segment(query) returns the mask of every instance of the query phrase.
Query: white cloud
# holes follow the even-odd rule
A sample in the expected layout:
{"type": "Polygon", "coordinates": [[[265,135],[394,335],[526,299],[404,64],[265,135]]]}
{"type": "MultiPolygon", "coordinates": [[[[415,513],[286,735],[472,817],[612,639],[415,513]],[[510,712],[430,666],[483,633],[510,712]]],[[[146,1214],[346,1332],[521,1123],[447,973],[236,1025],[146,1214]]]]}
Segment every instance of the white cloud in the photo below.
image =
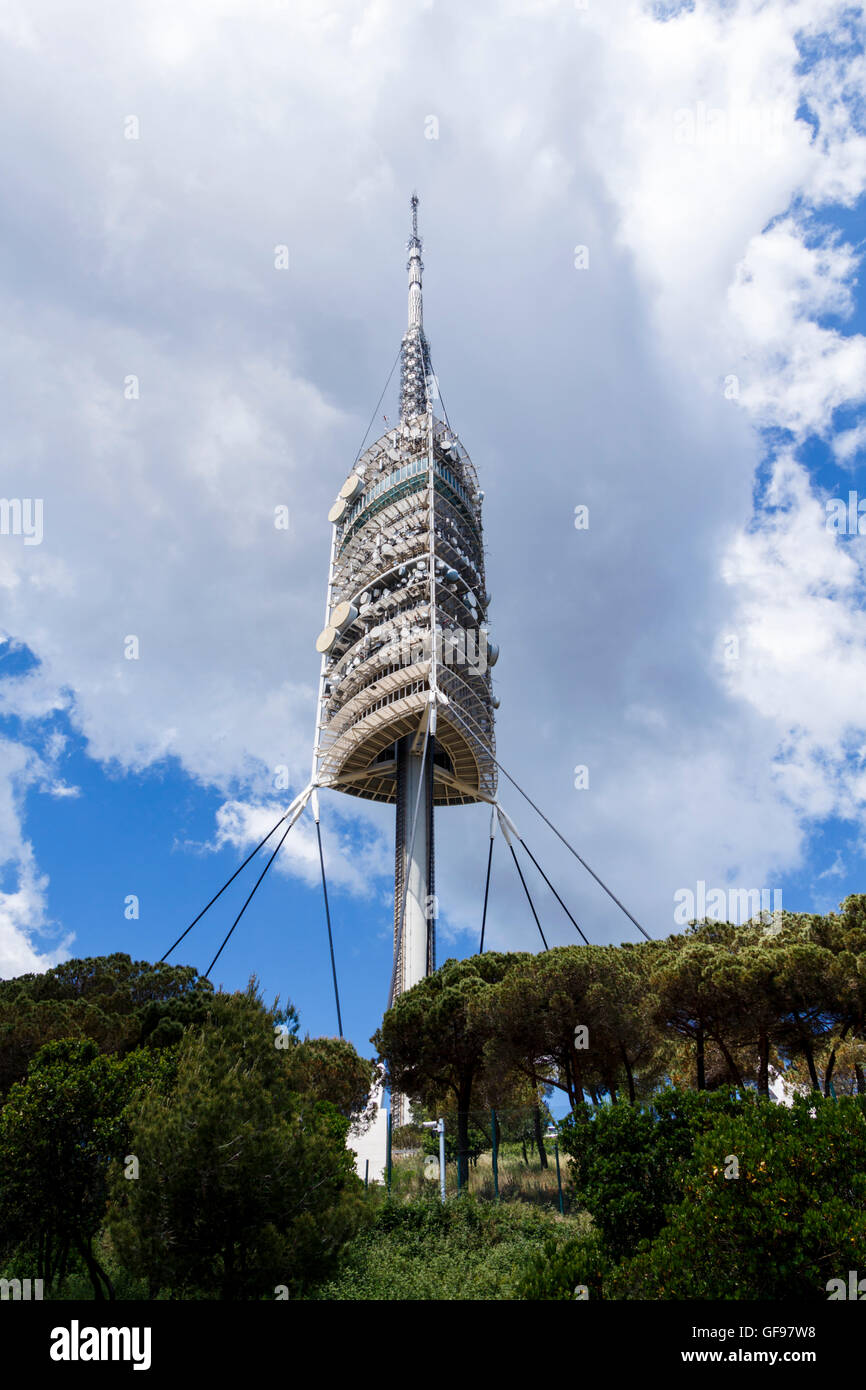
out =
{"type": "Polygon", "coordinates": [[[17,888],[13,891],[0,893],[0,978],[8,978],[27,973],[37,973],[50,968],[69,956],[70,937],[60,946],[49,952],[40,951],[33,944],[33,936],[44,933],[46,926],[46,901],[47,879],[36,872],[29,852],[22,863],[17,888]]]}
{"type": "Polygon", "coordinates": [[[806,469],[788,455],[775,463],[759,524],[736,540],[727,557],[725,576],[736,592],[736,627],[742,635],[742,659],[728,664],[726,673],[731,688],[774,725],[784,739],[777,768],[785,792],[806,818],[833,814],[865,819],[863,759],[857,752],[866,722],[861,694],[866,676],[866,612],[863,607],[866,538],[841,538],[827,527],[827,510],[814,492],[806,469]]]}
{"type": "Polygon", "coordinates": [[[14,885],[0,892],[0,978],[46,969],[68,957],[72,937],[67,933],[59,943],[46,950],[44,944],[52,940],[56,943],[59,933],[48,912],[48,877],[38,871],[32,844],[22,836],[22,800],[29,787],[38,787],[44,791],[51,774],[50,766],[31,749],[21,743],[0,738],[0,844],[3,848],[3,863],[6,878],[14,880],[14,885]]]}
{"type": "Polygon", "coordinates": [[[64,782],[60,781],[58,782],[52,782],[45,790],[52,796],[59,799],[68,798],[76,798],[80,796],[80,788],[68,785],[64,782]]]}
{"type": "Polygon", "coordinates": [[[866,423],[861,423],[836,435],[832,441],[833,452],[838,462],[845,465],[852,465],[866,444],[866,423]]]}
{"type": "MultiPolygon", "coordinates": [[[[330,884],[360,897],[373,897],[376,879],[392,867],[392,859],[382,837],[370,829],[360,839],[356,829],[351,833],[330,815],[323,831],[323,850],[327,878],[330,884]]],[[[275,802],[254,805],[232,799],[220,807],[217,813],[217,829],[212,848],[216,850],[230,844],[247,853],[264,838],[284,813],[286,807],[275,802]]],[[[293,874],[312,887],[321,882],[321,868],[314,820],[309,805],[289,831],[272,863],[276,872],[293,874]]],[[[286,828],[281,825],[262,849],[251,867],[260,873],[278,846],[286,828]]]]}
{"type": "Polygon", "coordinates": [[[802,439],[810,434],[829,435],[833,425],[833,412],[841,405],[857,404],[866,398],[866,339],[856,334],[844,334],[815,322],[818,316],[832,314],[848,317],[852,306],[851,286],[860,260],[850,246],[840,244],[835,234],[826,235],[818,245],[808,245],[809,228],[787,218],[751,240],[728,296],[729,309],[744,346],[743,386],[740,399],[758,423],[787,429],[802,439]]]}

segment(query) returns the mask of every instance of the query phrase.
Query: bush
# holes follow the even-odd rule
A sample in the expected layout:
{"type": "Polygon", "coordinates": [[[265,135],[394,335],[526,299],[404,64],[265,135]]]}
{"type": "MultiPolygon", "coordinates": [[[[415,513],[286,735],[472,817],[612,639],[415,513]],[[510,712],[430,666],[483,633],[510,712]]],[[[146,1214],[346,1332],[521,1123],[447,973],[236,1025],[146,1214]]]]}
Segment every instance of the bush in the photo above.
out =
{"type": "Polygon", "coordinates": [[[533,1253],[526,1262],[516,1282],[516,1296],[521,1299],[555,1301],[572,1300],[577,1297],[595,1299],[603,1298],[603,1282],[611,1267],[595,1235],[580,1235],[562,1242],[547,1240],[541,1250],[533,1253]]]}
{"type": "Polygon", "coordinates": [[[272,1016],[253,992],[224,998],[219,1023],[187,1030],[179,1051],[176,1082],[169,1096],[152,1091],[131,1119],[130,1152],[138,1158],[140,1173],[131,1183],[115,1168],[109,1224],[112,1243],[131,1274],[146,1278],[151,1297],[164,1290],[176,1296],[233,1299],[274,1298],[276,1286],[285,1286],[292,1298],[336,1266],[340,1249],[355,1233],[368,1212],[345,1140],[350,1121],[328,1102],[294,1091],[284,1052],[275,1048],[272,1016]]]}
{"type": "Polygon", "coordinates": [[[744,1108],[740,1115],[722,1115],[696,1143],[681,1199],[657,1237],[614,1273],[605,1289],[608,1297],[648,1299],[827,1299],[827,1280],[847,1277],[850,1269],[866,1270],[866,1123],[860,1098],[825,1099],[815,1096],[798,1098],[790,1109],[767,1101],[744,1108]]]}
{"type": "Polygon", "coordinates": [[[345,1252],[340,1276],[318,1285],[309,1297],[324,1300],[497,1300],[519,1298],[515,1282],[532,1254],[547,1241],[556,1245],[581,1230],[579,1224],[516,1202],[503,1206],[478,1201],[466,1194],[445,1203],[423,1197],[409,1202],[382,1202],[372,1226],[354,1239],[345,1252]]]}
{"type": "Polygon", "coordinates": [[[693,1155],[695,1142],[721,1115],[738,1113],[757,1103],[754,1093],[743,1099],[724,1092],[695,1092],[670,1090],[657,1097],[651,1106],[604,1105],[592,1113],[569,1117],[560,1127],[562,1150],[570,1156],[570,1187],[575,1205],[587,1209],[600,1235],[604,1254],[615,1261],[635,1252],[642,1240],[654,1238],[664,1225],[666,1207],[681,1200],[684,1173],[693,1155]]]}

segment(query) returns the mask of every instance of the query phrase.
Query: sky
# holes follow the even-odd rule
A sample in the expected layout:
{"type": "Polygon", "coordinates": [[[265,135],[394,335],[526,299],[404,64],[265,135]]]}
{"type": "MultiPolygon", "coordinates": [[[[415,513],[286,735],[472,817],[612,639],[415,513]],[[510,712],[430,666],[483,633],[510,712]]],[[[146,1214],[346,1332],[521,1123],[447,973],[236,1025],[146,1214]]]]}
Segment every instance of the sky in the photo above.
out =
{"type": "MultiPolygon", "coordinates": [[[[309,780],[330,531],[326,515],[366,436],[397,414],[397,376],[375,413],[405,327],[409,194],[420,194],[425,324],[442,398],[483,486],[500,761],[654,938],[678,930],[677,904],[709,891],[779,893],[785,909],[826,912],[866,886],[866,539],[856,530],[866,442],[866,312],[861,276],[866,228],[866,23],[862,5],[824,0],[696,0],[692,3],[404,0],[277,5],[267,0],[154,0],[122,6],[7,0],[0,15],[0,296],[3,402],[0,543],[0,978],[112,951],[158,960],[309,780]]],[[[387,1000],[392,932],[393,810],[325,791],[321,813],[345,1033],[365,1053],[387,1000]]],[[[213,971],[213,983],[234,990],[255,974],[266,997],[293,1001],[305,1032],[337,1031],[314,825],[300,819],[213,971]]],[[[443,810],[437,817],[438,961],[477,951],[490,814],[481,806],[443,810]]],[[[592,942],[637,940],[637,931],[504,778],[500,800],[592,942]]],[[[504,843],[497,839],[485,946],[534,952],[542,945],[504,843]]],[[[170,958],[205,970],[256,878],[251,864],[170,958]]],[[[551,946],[579,938],[529,863],[526,876],[551,946]]]]}

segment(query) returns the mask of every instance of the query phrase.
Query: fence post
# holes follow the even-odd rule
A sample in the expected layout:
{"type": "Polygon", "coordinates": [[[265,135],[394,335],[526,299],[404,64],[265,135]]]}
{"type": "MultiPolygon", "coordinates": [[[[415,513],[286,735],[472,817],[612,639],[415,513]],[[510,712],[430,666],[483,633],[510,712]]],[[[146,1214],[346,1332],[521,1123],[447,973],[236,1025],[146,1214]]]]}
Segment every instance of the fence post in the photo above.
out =
{"type": "Polygon", "coordinates": [[[391,1111],[389,1108],[387,1122],[387,1142],[386,1159],[387,1181],[387,1191],[389,1198],[391,1193],[392,1171],[392,1116],[391,1111]]]}
{"type": "Polygon", "coordinates": [[[437,1124],[439,1139],[440,1185],[441,1200],[444,1206],[446,1200],[446,1171],[445,1148],[445,1121],[443,1117],[439,1117],[437,1124]]]}
{"type": "Polygon", "coordinates": [[[558,1187],[558,1198],[560,1214],[564,1214],[560,1164],[558,1148],[558,1138],[554,1137],[554,1147],[557,1177],[558,1187]]]}
{"type": "Polygon", "coordinates": [[[493,1177],[495,1200],[499,1202],[498,1160],[498,1151],[496,1127],[496,1115],[495,1108],[491,1108],[492,1135],[492,1159],[493,1177]]]}
{"type": "Polygon", "coordinates": [[[369,1158],[365,1162],[365,1175],[364,1184],[366,1190],[368,1188],[369,1170],[369,1158]]]}

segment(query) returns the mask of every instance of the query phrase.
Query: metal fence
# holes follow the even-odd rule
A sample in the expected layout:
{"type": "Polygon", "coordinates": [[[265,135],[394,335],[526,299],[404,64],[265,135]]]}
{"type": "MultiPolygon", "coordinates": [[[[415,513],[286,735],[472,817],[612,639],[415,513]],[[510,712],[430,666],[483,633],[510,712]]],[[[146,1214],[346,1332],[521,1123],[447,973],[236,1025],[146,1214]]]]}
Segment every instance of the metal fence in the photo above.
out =
{"type": "Polygon", "coordinates": [[[440,1134],[437,1121],[413,1117],[410,1123],[394,1127],[388,1118],[388,1143],[384,1179],[391,1197],[458,1195],[466,1191],[478,1198],[494,1201],[522,1201],[557,1209],[564,1214],[569,1211],[567,1162],[560,1149],[558,1133],[549,1116],[531,1107],[518,1110],[473,1110],[459,1114],[467,1123],[461,1128],[457,1112],[444,1113],[444,1134],[440,1134]],[[444,1149],[444,1190],[440,1153],[444,1149]]]}

